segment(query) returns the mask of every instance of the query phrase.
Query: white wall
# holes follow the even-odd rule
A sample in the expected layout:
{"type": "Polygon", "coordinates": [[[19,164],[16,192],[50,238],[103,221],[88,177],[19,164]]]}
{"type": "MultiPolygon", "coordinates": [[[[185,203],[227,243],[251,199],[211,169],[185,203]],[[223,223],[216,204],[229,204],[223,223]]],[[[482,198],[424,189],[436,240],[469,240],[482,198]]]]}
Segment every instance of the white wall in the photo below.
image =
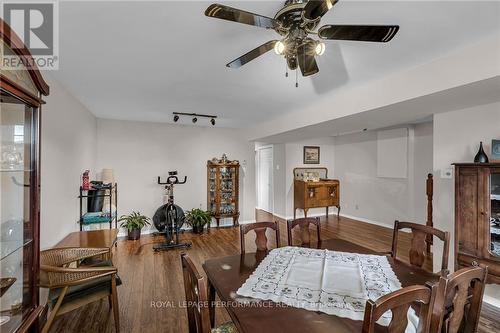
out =
{"type": "Polygon", "coordinates": [[[341,214],[391,227],[396,219],[425,223],[426,211],[425,183],[428,173],[432,171],[432,123],[424,123],[409,127],[408,148],[408,178],[387,178],[377,177],[377,131],[369,131],[335,137],[335,158],[334,177],[339,179],[341,183],[341,214]]]}
{"type": "Polygon", "coordinates": [[[78,101],[63,87],[59,83],[48,76],[44,75],[50,86],[50,95],[45,98],[47,104],[42,107],[41,136],[41,249],[53,246],[70,232],[79,230],[78,220],[79,212],[77,196],[82,172],[86,169],[94,170],[94,166],[97,143],[97,121],[87,108],[78,101]]]}
{"type": "Polygon", "coordinates": [[[229,159],[240,160],[240,221],[254,221],[255,195],[254,144],[247,141],[238,130],[213,127],[190,126],[98,119],[97,134],[98,142],[97,169],[110,168],[115,169],[115,178],[118,184],[118,215],[127,214],[134,210],[151,217],[163,202],[164,188],[157,184],[157,176],[167,176],[168,171],[177,170],[180,176],[188,176],[187,184],[175,186],[175,202],[185,210],[201,207],[206,210],[206,164],[208,160],[226,153],[229,159]]]}
{"type": "Polygon", "coordinates": [[[274,203],[274,214],[285,216],[286,214],[286,198],[284,194],[286,191],[286,176],[284,171],[286,168],[286,153],[284,144],[274,144],[273,147],[273,175],[274,203]]]}
{"type": "MultiPolygon", "coordinates": [[[[434,172],[435,176],[434,189],[435,196],[434,205],[434,224],[436,228],[449,231],[451,235],[451,243],[449,263],[451,270],[454,265],[454,255],[453,251],[454,237],[454,179],[443,179],[439,177],[441,170],[450,168],[452,163],[459,162],[472,162],[478,149],[479,142],[483,141],[486,153],[490,156],[491,148],[491,139],[500,138],[500,103],[494,103],[456,111],[438,114],[434,115],[434,141],[433,145],[434,157],[434,172]]],[[[491,301],[496,298],[496,305],[500,307],[500,286],[488,286],[485,301],[491,301]]],[[[433,251],[435,258],[441,258],[442,248],[438,242],[433,251]]],[[[439,269],[439,260],[434,260],[434,270],[439,269]]]]}

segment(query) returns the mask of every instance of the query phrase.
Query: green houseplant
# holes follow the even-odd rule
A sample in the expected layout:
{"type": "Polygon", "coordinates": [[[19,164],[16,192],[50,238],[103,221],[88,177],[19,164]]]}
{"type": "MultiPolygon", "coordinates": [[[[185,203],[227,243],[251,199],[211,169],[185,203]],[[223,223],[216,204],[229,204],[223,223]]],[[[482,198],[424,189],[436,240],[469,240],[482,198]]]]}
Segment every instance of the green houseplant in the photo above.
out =
{"type": "Polygon", "coordinates": [[[204,227],[206,224],[210,223],[211,219],[211,216],[209,212],[203,210],[198,208],[195,208],[191,210],[186,212],[185,220],[188,225],[192,227],[194,233],[198,233],[199,234],[203,233],[204,227]]]}
{"type": "Polygon", "coordinates": [[[118,221],[121,222],[120,226],[127,228],[128,232],[128,240],[136,240],[140,238],[141,230],[145,225],[150,225],[150,218],[141,214],[142,213],[133,211],[130,215],[122,215],[118,221]]]}

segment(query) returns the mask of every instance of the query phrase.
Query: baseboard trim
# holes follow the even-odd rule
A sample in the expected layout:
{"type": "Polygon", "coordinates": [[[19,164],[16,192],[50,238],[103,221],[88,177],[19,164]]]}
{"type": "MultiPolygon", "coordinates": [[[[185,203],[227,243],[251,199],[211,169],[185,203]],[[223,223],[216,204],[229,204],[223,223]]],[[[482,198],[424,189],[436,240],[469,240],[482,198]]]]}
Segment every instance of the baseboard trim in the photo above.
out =
{"type": "Polygon", "coordinates": [[[500,308],[500,300],[487,295],[484,295],[483,297],[483,301],[495,307],[500,308]]]}
{"type": "Polygon", "coordinates": [[[390,229],[393,229],[393,224],[392,226],[388,224],[377,221],[364,218],[350,215],[346,214],[339,214],[343,217],[367,223],[376,225],[390,229]]]}
{"type": "MultiPolygon", "coordinates": [[[[349,219],[372,224],[377,225],[384,228],[393,229],[394,226],[389,224],[373,220],[372,220],[362,217],[346,214],[341,213],[340,216],[344,217],[349,219]]],[[[289,220],[293,219],[293,216],[284,216],[280,214],[273,213],[269,213],[281,219],[285,220],[289,220]]],[[[308,217],[323,217],[326,215],[321,213],[317,213],[315,214],[309,214],[308,217]]],[[[297,218],[305,217],[304,216],[303,212],[302,214],[297,214],[297,218]]],[[[404,232],[408,232],[410,231],[404,230],[400,230],[404,232]]],[[[334,214],[330,214],[332,215],[337,215],[336,213],[334,214]]],[[[329,214],[328,214],[329,217],[331,215],[329,214]]]]}

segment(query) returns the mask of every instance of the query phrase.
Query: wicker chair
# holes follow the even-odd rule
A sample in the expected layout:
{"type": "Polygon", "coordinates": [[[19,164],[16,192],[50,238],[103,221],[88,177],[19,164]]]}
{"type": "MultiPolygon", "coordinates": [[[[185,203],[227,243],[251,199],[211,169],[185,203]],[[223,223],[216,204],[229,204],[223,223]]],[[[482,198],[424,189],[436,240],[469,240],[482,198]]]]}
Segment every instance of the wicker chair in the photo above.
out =
{"type": "Polygon", "coordinates": [[[119,332],[119,314],[117,292],[115,287],[122,283],[117,276],[117,270],[110,261],[103,261],[95,266],[80,266],[81,262],[86,259],[98,256],[107,256],[109,251],[107,248],[57,248],[46,250],[40,252],[40,286],[49,289],[49,298],[48,302],[51,309],[48,319],[42,330],[42,333],[48,333],[55,317],[73,310],[82,306],[101,299],[107,297],[113,310],[115,323],[115,328],[117,333],[119,332]]]}

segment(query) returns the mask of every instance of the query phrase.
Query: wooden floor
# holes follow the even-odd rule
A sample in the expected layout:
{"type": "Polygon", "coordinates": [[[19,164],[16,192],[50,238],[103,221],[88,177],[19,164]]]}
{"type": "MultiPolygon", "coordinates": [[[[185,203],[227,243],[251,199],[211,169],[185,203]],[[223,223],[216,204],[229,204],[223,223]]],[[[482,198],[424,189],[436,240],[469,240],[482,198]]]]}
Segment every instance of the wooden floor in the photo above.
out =
{"type": "MultiPolygon", "coordinates": [[[[113,259],[123,283],[118,289],[120,310],[120,332],[147,332],[180,333],[187,332],[187,319],[186,310],[182,306],[184,295],[180,257],[181,250],[154,253],[152,249],[154,243],[163,241],[160,236],[144,236],[138,241],[119,240],[113,259]]],[[[322,218],[322,239],[341,238],[359,244],[377,251],[385,251],[390,249],[393,230],[341,217],[339,222],[336,217],[330,216],[328,220],[322,218]]],[[[101,300],[56,318],[51,332],[77,333],[96,332],[103,333],[114,332],[114,321],[107,300],[101,300]]],[[[230,227],[218,229],[212,228],[209,232],[202,235],[184,234],[181,238],[192,241],[193,245],[191,249],[187,250],[202,274],[201,264],[209,258],[238,254],[240,250],[238,229],[230,227]]],[[[484,304],[478,332],[500,332],[500,310],[484,304]]],[[[403,232],[400,236],[400,251],[406,253],[409,246],[409,236],[403,232]]],[[[217,309],[216,316],[218,324],[230,319],[224,309],[217,309]]],[[[258,221],[273,220],[272,216],[258,210],[256,216],[258,221]]],[[[280,226],[281,243],[286,245],[286,228],[282,220],[280,226]]],[[[256,249],[250,234],[246,242],[248,252],[256,249]]],[[[426,267],[432,267],[431,263],[426,263],[426,267]]],[[[270,234],[269,239],[274,239],[270,234]]]]}

